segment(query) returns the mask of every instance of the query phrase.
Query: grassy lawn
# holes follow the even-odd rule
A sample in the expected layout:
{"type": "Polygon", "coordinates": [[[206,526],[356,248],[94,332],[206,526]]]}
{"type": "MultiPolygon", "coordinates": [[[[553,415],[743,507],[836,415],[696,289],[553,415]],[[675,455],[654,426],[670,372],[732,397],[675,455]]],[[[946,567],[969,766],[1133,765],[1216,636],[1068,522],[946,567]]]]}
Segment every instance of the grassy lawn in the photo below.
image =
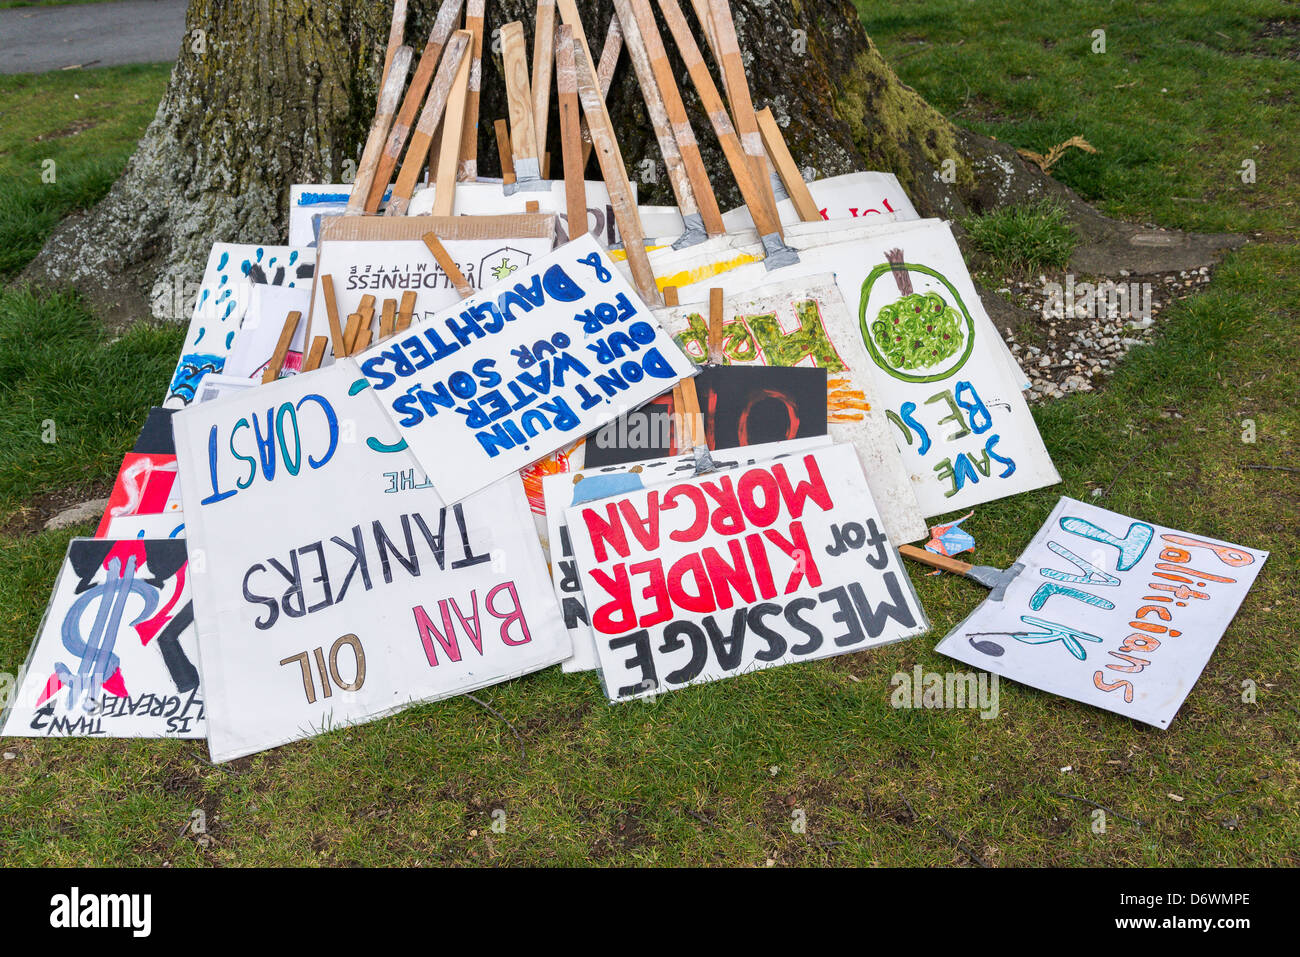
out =
{"type": "MultiPolygon", "coordinates": [[[[557,668],[479,693],[512,727],[463,697],[213,768],[200,742],[0,741],[0,863],[29,865],[547,863],[998,865],[1300,865],[1300,696],[1296,688],[1300,474],[1300,266],[1296,94],[1300,84],[1295,5],[1244,0],[1225,12],[1208,0],[1043,4],[918,0],[904,7],[863,3],[869,30],[902,77],[960,123],[1038,153],[1078,133],[1100,150],[1066,155],[1054,174],[1114,215],[1169,226],[1263,234],[1224,263],[1204,291],[1165,310],[1155,344],[1136,349],[1099,391],[1036,407],[1035,416],[1063,478],[1062,486],[981,507],[969,522],[982,564],[1009,564],[1061,494],[1273,552],[1259,582],[1167,732],[1004,681],[998,718],[983,721],[975,711],[897,711],[888,706],[894,672],[964,670],[932,648],[985,594],[966,580],[912,574],[935,629],[932,635],[867,653],[783,668],[620,707],[606,706],[595,676],[565,676],[557,668]],[[195,808],[206,811],[211,841],[178,836],[195,808]],[[1093,833],[1090,801],[1110,809],[1106,833],[1093,833]],[[1094,28],[1106,29],[1107,54],[1090,53],[1094,28]],[[1256,184],[1237,176],[1244,158],[1257,161],[1256,184]],[[1257,702],[1242,703],[1245,680],[1258,685],[1257,702]],[[505,832],[493,832],[493,810],[504,810],[505,832]],[[790,828],[802,811],[807,832],[790,828]]],[[[23,506],[56,487],[102,487],[164,387],[181,340],[180,331],[140,325],[109,345],[94,318],[71,299],[34,299],[14,290],[0,292],[0,529],[21,525],[23,506]],[[56,420],[58,442],[39,441],[44,419],[56,420]]],[[[48,155],[70,179],[102,158],[101,185],[51,201],[32,187],[27,204],[50,203],[53,220],[106,187],[151,113],[166,74],[151,67],[0,80],[0,171],[26,176],[48,155]],[[75,136],[32,142],[82,115],[20,108],[77,89],[102,125],[75,136]],[[141,102],[133,121],[115,107],[126,91],[141,102]]],[[[0,531],[0,670],[17,670],[39,623],[70,533],[18,534],[0,531]]],[[[18,230],[18,206],[0,224],[18,230]]],[[[34,225],[30,250],[49,226],[34,225]]]]}

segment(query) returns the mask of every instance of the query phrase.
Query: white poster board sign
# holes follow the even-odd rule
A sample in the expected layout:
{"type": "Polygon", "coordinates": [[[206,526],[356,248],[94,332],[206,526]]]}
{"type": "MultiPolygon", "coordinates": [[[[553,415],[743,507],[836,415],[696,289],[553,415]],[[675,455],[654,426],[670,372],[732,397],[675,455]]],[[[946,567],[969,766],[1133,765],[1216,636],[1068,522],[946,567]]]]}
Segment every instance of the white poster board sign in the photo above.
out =
{"type": "MultiPolygon", "coordinates": [[[[552,578],[557,598],[573,643],[573,656],[561,665],[566,673],[586,671],[597,667],[596,647],[589,626],[588,615],[567,523],[567,513],[570,508],[629,491],[652,487],[695,475],[698,462],[693,453],[636,463],[631,463],[550,475],[542,479],[552,578]]],[[[718,470],[725,471],[830,445],[832,440],[826,435],[811,438],[764,444],[711,453],[711,461],[718,470]]]]}
{"type": "Polygon", "coordinates": [[[664,392],[696,371],[590,234],[518,270],[509,280],[467,299],[358,356],[360,367],[445,502],[455,502],[579,439],[609,421],[664,392]]]}
{"type": "MultiPolygon", "coordinates": [[[[314,247],[318,244],[319,226],[322,218],[343,215],[351,196],[352,184],[293,184],[290,188],[288,243],[293,246],[314,247]]],[[[391,196],[391,187],[388,187],[383,198],[385,204],[391,196]]]]}
{"type": "MultiPolygon", "coordinates": [[[[724,298],[723,362],[734,365],[826,368],[828,375],[828,428],[834,440],[853,444],[859,452],[873,497],[884,518],[886,532],[894,543],[912,542],[926,536],[927,528],[909,477],[896,446],[868,356],[858,336],[838,336],[833,342],[829,330],[851,328],[852,320],[832,274],[762,285],[724,298]]],[[[691,359],[704,363],[708,354],[708,309],[688,305],[657,311],[661,322],[691,359]]]]}
{"type": "Polygon", "coordinates": [[[1260,572],[1268,553],[1141,521],[1063,496],[1018,561],[1022,567],[999,601],[986,600],[937,646],[936,650],[961,661],[1036,688],[1114,712],[1156,727],[1168,728],[1260,572]]]}
{"type": "MultiPolygon", "coordinates": [[[[399,301],[405,292],[415,292],[414,319],[417,323],[458,302],[459,294],[422,239],[429,232],[436,234],[470,285],[479,290],[511,278],[555,247],[555,217],[546,213],[514,216],[456,217],[337,217],[323,221],[318,259],[320,276],[331,276],[341,326],[346,326],[348,316],[359,310],[364,296],[374,296],[376,317],[385,298],[399,301]]],[[[314,337],[329,334],[323,282],[315,284],[308,333],[314,337]]]]}
{"type": "Polygon", "coordinates": [[[846,232],[811,223],[803,232],[787,230],[787,241],[800,249],[801,263],[768,272],[762,264],[744,266],[681,291],[682,303],[707,299],[709,286],[721,286],[728,294],[743,293],[761,283],[833,272],[851,312],[847,318],[830,316],[827,331],[832,342],[867,352],[872,375],[923,515],[934,517],[1059,482],[997,330],[985,312],[948,225],[938,220],[924,220],[883,229],[848,227],[846,232]]]}
{"type": "Polygon", "coordinates": [[[630,700],[793,662],[858,651],[924,633],[929,625],[896,549],[887,539],[852,446],[835,446],[798,456],[624,494],[569,509],[567,518],[600,662],[602,684],[611,701],[630,700]]]}
{"type": "Polygon", "coordinates": [[[312,287],[316,250],[289,246],[273,246],[218,243],[213,246],[197,296],[185,342],[163,404],[165,408],[182,408],[193,401],[202,378],[209,373],[221,373],[250,302],[253,288],[258,285],[312,287]]]}
{"type": "Polygon", "coordinates": [[[517,476],[448,509],[422,476],[351,359],[333,365],[177,413],[174,430],[186,501],[186,531],[196,560],[193,585],[206,685],[212,703],[209,738],[213,760],[223,761],[345,725],[374,719],[417,703],[452,696],[535,671],[569,657],[571,652],[517,476]]]}
{"type": "Polygon", "coordinates": [[[142,539],[111,540],[78,538],[71,541],[49,605],[20,677],[14,700],[0,721],[1,735],[30,737],[203,738],[206,732],[204,695],[198,661],[185,540],[142,539]]]}
{"type": "Polygon", "coordinates": [[[281,370],[280,376],[297,374],[302,369],[306,348],[307,316],[310,310],[312,291],[309,285],[292,287],[259,286],[254,288],[248,310],[233,343],[222,374],[247,379],[259,379],[273,358],[288,314],[297,311],[300,316],[281,370]]]}

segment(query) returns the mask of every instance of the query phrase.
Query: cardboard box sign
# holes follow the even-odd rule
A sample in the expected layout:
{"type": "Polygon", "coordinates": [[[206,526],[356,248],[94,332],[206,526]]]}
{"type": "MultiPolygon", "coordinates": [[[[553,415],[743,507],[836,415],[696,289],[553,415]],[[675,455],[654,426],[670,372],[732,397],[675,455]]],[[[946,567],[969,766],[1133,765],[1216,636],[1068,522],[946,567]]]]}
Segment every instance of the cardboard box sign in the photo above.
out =
{"type": "MultiPolygon", "coordinates": [[[[458,302],[460,296],[422,238],[431,232],[438,236],[470,285],[479,290],[506,280],[553,250],[557,224],[555,215],[529,214],[467,217],[408,216],[404,217],[342,216],[322,220],[318,274],[332,276],[340,322],[358,310],[365,295],[374,296],[376,317],[383,299],[399,300],[406,291],[415,292],[414,321],[419,322],[458,302]]],[[[315,283],[307,331],[308,336],[329,335],[324,285],[315,283]]]]}
{"type": "Polygon", "coordinates": [[[193,586],[209,708],[209,739],[213,760],[222,761],[530,673],[571,656],[571,643],[563,625],[517,475],[447,508],[411,456],[352,359],[186,409],[173,419],[186,505],[186,531],[194,555],[193,586]]]}
{"type": "Polygon", "coordinates": [[[1021,567],[1000,601],[987,600],[941,641],[936,650],[961,661],[1042,690],[1089,704],[1162,729],[1169,726],[1267,560],[1268,553],[1149,523],[1063,496],[1019,559],[1021,567]]]}
{"type": "Polygon", "coordinates": [[[200,675],[184,539],[77,539],[72,539],[38,634],[31,647],[14,700],[0,719],[0,735],[36,737],[202,738],[206,735],[205,698],[200,675]]]}
{"type": "Polygon", "coordinates": [[[658,324],[653,314],[616,270],[594,238],[588,235],[528,264],[502,283],[469,298],[356,357],[379,399],[445,502],[455,502],[579,439],[609,421],[669,389],[696,369],[658,324]]]}
{"type": "MultiPolygon", "coordinates": [[[[561,664],[567,674],[597,668],[596,651],[567,522],[568,509],[627,491],[665,484],[697,474],[697,459],[692,453],[602,467],[588,467],[576,472],[548,475],[542,481],[552,577],[558,601],[573,642],[573,656],[561,664]]],[[[726,471],[831,445],[830,438],[820,437],[749,446],[713,454],[712,460],[718,470],[726,471]]]]}
{"type": "Polygon", "coordinates": [[[853,447],[840,445],[777,461],[626,493],[569,509],[566,516],[595,640],[605,691],[612,701],[629,700],[780,665],[858,651],[925,633],[929,625],[897,552],[885,534],[853,447]]]}
{"type": "MultiPolygon", "coordinates": [[[[703,368],[694,380],[708,447],[713,451],[825,435],[827,430],[827,377],[824,368],[765,368],[717,366],[703,368]]],[[[584,465],[589,468],[640,461],[652,457],[679,454],[691,445],[684,411],[675,408],[672,394],[667,394],[599,429],[586,441],[584,465]]]]}
{"type": "MultiPolygon", "coordinates": [[[[299,247],[216,243],[212,248],[202,282],[198,289],[185,342],[163,404],[167,408],[182,408],[193,401],[202,378],[209,373],[221,373],[249,304],[253,288],[258,285],[289,286],[313,285],[316,250],[299,247]]],[[[174,301],[159,301],[155,295],[154,314],[170,315],[179,312],[192,290],[160,284],[159,289],[174,301]]]]}

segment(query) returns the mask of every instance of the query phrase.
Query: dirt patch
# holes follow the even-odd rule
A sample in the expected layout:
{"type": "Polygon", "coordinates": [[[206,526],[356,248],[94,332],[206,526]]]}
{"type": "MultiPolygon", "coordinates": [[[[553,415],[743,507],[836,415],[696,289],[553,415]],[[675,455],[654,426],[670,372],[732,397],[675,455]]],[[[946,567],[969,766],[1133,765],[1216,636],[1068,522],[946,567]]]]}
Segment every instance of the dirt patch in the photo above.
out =
{"type": "Polygon", "coordinates": [[[1287,19],[1268,22],[1256,31],[1253,38],[1256,42],[1251,51],[1255,56],[1300,61],[1300,20],[1287,19]],[[1280,45],[1261,41],[1275,41],[1279,40],[1286,41],[1280,45]]]}
{"type": "Polygon", "coordinates": [[[98,120],[84,118],[75,121],[57,130],[41,134],[34,138],[34,142],[44,142],[50,140],[74,136],[86,130],[93,128],[99,124],[98,120]]]}
{"type": "Polygon", "coordinates": [[[18,538],[36,535],[43,531],[46,522],[55,515],[70,507],[93,499],[106,497],[110,493],[112,486],[109,482],[98,482],[87,485],[72,486],[41,494],[0,520],[0,537],[18,538]]]}

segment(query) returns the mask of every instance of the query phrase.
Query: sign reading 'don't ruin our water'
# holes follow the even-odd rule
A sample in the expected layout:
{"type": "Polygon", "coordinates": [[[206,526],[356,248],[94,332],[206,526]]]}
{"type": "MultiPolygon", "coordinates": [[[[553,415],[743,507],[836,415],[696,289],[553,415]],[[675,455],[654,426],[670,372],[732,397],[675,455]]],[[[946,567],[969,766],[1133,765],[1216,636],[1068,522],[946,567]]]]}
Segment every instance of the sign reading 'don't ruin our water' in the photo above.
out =
{"type": "Polygon", "coordinates": [[[611,701],[628,700],[794,662],[859,651],[924,633],[929,625],[896,549],[890,544],[852,445],[837,445],[796,456],[635,491],[569,508],[567,516],[605,690],[611,701]]]}
{"type": "Polygon", "coordinates": [[[328,367],[187,408],[173,419],[184,496],[201,664],[209,707],[208,737],[213,760],[226,760],[429,701],[485,687],[560,662],[572,653],[517,475],[447,508],[418,468],[351,358],[328,367]]]}
{"type": "Polygon", "coordinates": [[[1099,707],[1160,728],[1168,727],[1260,572],[1268,553],[1144,522],[1063,496],[1018,561],[1022,567],[1000,601],[986,600],[936,647],[936,651],[1024,684],[1099,707]]]}
{"type": "Polygon", "coordinates": [[[626,411],[652,399],[695,371],[695,365],[682,353],[592,237],[585,236],[532,263],[506,281],[469,298],[358,356],[361,368],[444,501],[455,502],[577,440],[626,411]]]}

